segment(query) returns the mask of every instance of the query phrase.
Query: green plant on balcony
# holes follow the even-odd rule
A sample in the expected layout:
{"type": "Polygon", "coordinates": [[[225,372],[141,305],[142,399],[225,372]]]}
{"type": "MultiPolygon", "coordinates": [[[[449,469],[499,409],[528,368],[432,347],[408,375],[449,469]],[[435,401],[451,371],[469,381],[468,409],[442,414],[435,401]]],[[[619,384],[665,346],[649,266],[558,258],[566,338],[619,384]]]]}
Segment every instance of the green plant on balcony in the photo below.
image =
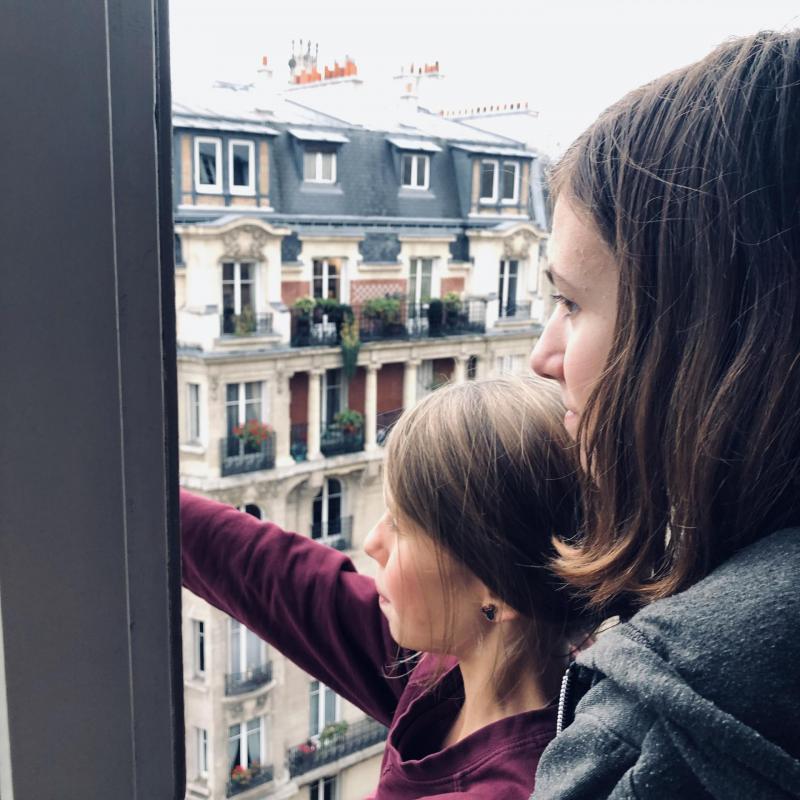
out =
{"type": "Polygon", "coordinates": [[[453,326],[457,324],[462,310],[462,302],[459,296],[456,292],[447,292],[442,299],[446,324],[449,326],[453,326]]]}
{"type": "Polygon", "coordinates": [[[252,419],[241,425],[234,426],[232,430],[232,434],[246,445],[258,449],[273,434],[273,428],[269,425],[258,420],[252,419]]]}
{"type": "Polygon", "coordinates": [[[348,723],[344,720],[334,722],[330,723],[323,728],[319,737],[321,748],[335,742],[337,738],[346,734],[348,727],[348,723]]]}
{"type": "Polygon", "coordinates": [[[334,422],[344,433],[352,435],[357,433],[363,429],[364,421],[363,415],[358,411],[350,409],[344,409],[335,415],[334,422]]]}
{"type": "Polygon", "coordinates": [[[401,309],[401,304],[399,299],[391,297],[385,297],[383,298],[373,298],[366,301],[362,307],[362,313],[365,318],[370,319],[379,319],[386,323],[397,323],[400,321],[401,309]]]}
{"type": "Polygon", "coordinates": [[[252,308],[246,305],[235,319],[234,331],[236,336],[243,336],[251,334],[256,331],[256,318],[252,308]]]}
{"type": "Polygon", "coordinates": [[[340,344],[342,356],[342,367],[345,377],[349,380],[354,376],[357,368],[357,360],[360,347],[359,328],[352,316],[351,318],[343,322],[340,331],[340,344]]]}
{"type": "Polygon", "coordinates": [[[444,305],[441,299],[432,299],[429,304],[427,312],[429,329],[430,335],[435,335],[441,332],[444,315],[444,305]]]}
{"type": "Polygon", "coordinates": [[[309,316],[316,305],[316,301],[313,297],[305,296],[295,300],[292,307],[297,310],[300,314],[309,316]]]}

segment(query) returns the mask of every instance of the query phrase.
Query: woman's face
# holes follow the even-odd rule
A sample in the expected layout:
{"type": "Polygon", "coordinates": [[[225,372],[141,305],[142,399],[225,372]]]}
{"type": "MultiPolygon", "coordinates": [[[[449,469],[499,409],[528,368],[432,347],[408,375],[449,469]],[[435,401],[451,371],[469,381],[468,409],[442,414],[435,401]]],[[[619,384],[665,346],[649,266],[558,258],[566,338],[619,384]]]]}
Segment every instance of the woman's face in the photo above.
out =
{"type": "Polygon", "coordinates": [[[566,407],[565,425],[571,436],[576,437],[578,424],[589,396],[604,369],[610,348],[616,319],[618,270],[611,252],[597,231],[588,213],[563,195],[555,204],[551,242],[551,278],[555,291],[556,306],[531,355],[530,364],[533,371],[543,377],[557,380],[561,388],[563,401],[566,407]]]}
{"type": "Polygon", "coordinates": [[[368,535],[364,545],[365,552],[378,563],[376,586],[379,593],[381,609],[387,619],[393,639],[404,648],[463,657],[477,637],[484,586],[474,575],[434,542],[428,535],[397,514],[389,500],[384,514],[368,535]],[[453,614],[444,614],[447,608],[452,608],[453,614]]]}

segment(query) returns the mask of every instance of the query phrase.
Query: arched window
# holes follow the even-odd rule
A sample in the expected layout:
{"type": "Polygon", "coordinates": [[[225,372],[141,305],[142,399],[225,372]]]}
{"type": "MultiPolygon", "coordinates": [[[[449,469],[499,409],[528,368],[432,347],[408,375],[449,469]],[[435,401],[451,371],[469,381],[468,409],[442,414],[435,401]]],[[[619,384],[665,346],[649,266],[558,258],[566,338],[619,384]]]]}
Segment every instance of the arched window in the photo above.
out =
{"type": "MultiPolygon", "coordinates": [[[[313,502],[313,508],[311,538],[319,540],[332,540],[340,539],[345,532],[342,517],[342,486],[340,481],[334,477],[325,480],[323,486],[317,494],[313,502]]],[[[327,541],[331,544],[335,544],[335,541],[327,541]]]]}

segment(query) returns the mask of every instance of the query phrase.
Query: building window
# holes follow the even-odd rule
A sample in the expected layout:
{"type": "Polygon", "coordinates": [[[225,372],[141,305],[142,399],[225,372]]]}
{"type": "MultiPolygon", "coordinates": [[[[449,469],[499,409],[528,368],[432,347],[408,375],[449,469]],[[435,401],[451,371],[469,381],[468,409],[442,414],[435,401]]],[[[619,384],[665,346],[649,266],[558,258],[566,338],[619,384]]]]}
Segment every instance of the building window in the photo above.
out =
{"type": "Polygon", "coordinates": [[[311,150],[307,149],[304,153],[303,168],[303,177],[305,182],[328,183],[336,183],[336,153],[327,151],[311,150]]]}
{"type": "Polygon", "coordinates": [[[222,285],[223,333],[234,333],[236,329],[236,319],[243,314],[255,315],[255,283],[256,265],[251,262],[222,262],[222,285]]]}
{"type": "Polygon", "coordinates": [[[477,378],[478,366],[478,357],[474,355],[469,357],[467,363],[466,376],[467,380],[474,380],[477,378]]]}
{"type": "Polygon", "coordinates": [[[333,259],[329,260],[325,259],[320,260],[316,259],[313,262],[313,284],[312,289],[314,298],[340,300],[340,283],[341,273],[339,261],[333,259]]]}
{"type": "Polygon", "coordinates": [[[514,162],[504,161],[502,167],[501,198],[501,203],[514,204],[518,203],[519,185],[519,162],[514,162]]]}
{"type": "Polygon", "coordinates": [[[258,505],[249,503],[237,507],[238,510],[248,514],[254,517],[259,520],[263,518],[262,510],[258,505]]]}
{"type": "Polygon", "coordinates": [[[229,150],[229,190],[231,194],[246,195],[251,195],[255,193],[255,168],[254,143],[250,141],[238,140],[231,140],[228,146],[229,150]]]}
{"type": "Polygon", "coordinates": [[[313,501],[312,529],[311,534],[312,539],[322,540],[342,536],[342,487],[339,479],[331,478],[326,480],[313,501]]]}
{"type": "Polygon", "coordinates": [[[242,383],[226,384],[226,434],[227,440],[226,453],[229,457],[258,452],[258,446],[247,441],[243,441],[234,434],[234,428],[251,420],[264,421],[265,417],[265,411],[262,399],[264,395],[262,382],[248,382],[242,383]]]}
{"type": "Polygon", "coordinates": [[[431,393],[434,388],[433,360],[426,359],[421,361],[417,369],[417,400],[418,400],[431,393]]]}
{"type": "Polygon", "coordinates": [[[237,621],[229,619],[229,673],[233,675],[239,675],[248,673],[261,667],[266,663],[266,644],[254,633],[237,621]]]}
{"type": "Polygon", "coordinates": [[[338,800],[338,776],[330,776],[314,782],[309,785],[309,800],[338,800]]]}
{"type": "Polygon", "coordinates": [[[339,698],[333,690],[318,681],[312,680],[309,686],[310,707],[309,726],[309,736],[314,737],[319,736],[326,726],[335,722],[339,719],[340,711],[340,703],[339,698]]]}
{"type": "Polygon", "coordinates": [[[201,420],[200,397],[200,385],[195,383],[188,383],[188,390],[187,404],[188,416],[188,442],[195,444],[199,444],[201,440],[201,420]]]}
{"type": "Polygon", "coordinates": [[[415,305],[426,303],[430,300],[432,293],[432,285],[433,259],[427,258],[411,258],[409,268],[408,299],[410,304],[415,305]]]}
{"type": "Polygon", "coordinates": [[[198,620],[192,620],[193,640],[193,672],[195,676],[201,678],[205,677],[206,665],[205,636],[205,625],[204,621],[198,620]]]}
{"type": "Polygon", "coordinates": [[[518,284],[518,260],[504,260],[500,262],[498,294],[499,304],[499,317],[513,317],[516,313],[517,290],[518,284]]]}
{"type": "Polygon", "coordinates": [[[321,411],[322,426],[332,424],[336,415],[347,406],[346,385],[343,381],[341,369],[329,369],[322,374],[321,411]]]}
{"type": "Polygon", "coordinates": [[[257,717],[240,724],[229,726],[228,751],[229,772],[231,775],[236,767],[247,769],[254,767],[259,767],[264,764],[265,742],[265,717],[257,717]]]}
{"type": "Polygon", "coordinates": [[[428,189],[429,185],[429,177],[430,161],[429,156],[425,155],[411,154],[403,154],[402,159],[402,186],[406,188],[423,189],[428,189]]]}
{"type": "Polygon", "coordinates": [[[196,743],[197,771],[198,776],[203,779],[207,778],[209,758],[208,749],[208,733],[206,729],[200,728],[195,728],[196,743]]]}
{"type": "Polygon", "coordinates": [[[523,373],[523,356],[519,355],[505,355],[497,357],[496,362],[496,370],[499,375],[510,374],[518,375],[523,373]]]}
{"type": "Polygon", "coordinates": [[[480,192],[479,196],[481,202],[492,203],[497,201],[498,191],[498,162],[494,160],[481,160],[480,165],[480,192]]]}
{"type": "Polygon", "coordinates": [[[221,140],[214,138],[196,137],[194,141],[195,149],[195,188],[198,193],[222,193],[221,147],[221,140]]]}

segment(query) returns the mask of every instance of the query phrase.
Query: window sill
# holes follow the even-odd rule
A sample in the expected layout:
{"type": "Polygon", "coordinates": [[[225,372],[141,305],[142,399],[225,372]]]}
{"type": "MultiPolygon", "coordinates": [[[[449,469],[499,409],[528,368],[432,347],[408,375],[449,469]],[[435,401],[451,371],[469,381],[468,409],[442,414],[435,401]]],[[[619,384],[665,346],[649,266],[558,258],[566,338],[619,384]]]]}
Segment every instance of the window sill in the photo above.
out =
{"type": "Polygon", "coordinates": [[[429,200],[437,199],[435,193],[428,189],[409,187],[402,186],[398,193],[398,197],[402,199],[431,199],[429,200]]]}
{"type": "Polygon", "coordinates": [[[343,191],[341,187],[334,183],[329,183],[308,181],[304,181],[300,188],[300,193],[313,194],[338,195],[343,195],[343,191]]]}
{"type": "Polygon", "coordinates": [[[201,187],[197,186],[195,188],[195,194],[202,195],[211,195],[218,196],[223,194],[221,186],[220,188],[201,187]]]}
{"type": "Polygon", "coordinates": [[[202,455],[206,453],[206,446],[202,444],[196,443],[180,443],[180,451],[193,454],[202,455]]]}

